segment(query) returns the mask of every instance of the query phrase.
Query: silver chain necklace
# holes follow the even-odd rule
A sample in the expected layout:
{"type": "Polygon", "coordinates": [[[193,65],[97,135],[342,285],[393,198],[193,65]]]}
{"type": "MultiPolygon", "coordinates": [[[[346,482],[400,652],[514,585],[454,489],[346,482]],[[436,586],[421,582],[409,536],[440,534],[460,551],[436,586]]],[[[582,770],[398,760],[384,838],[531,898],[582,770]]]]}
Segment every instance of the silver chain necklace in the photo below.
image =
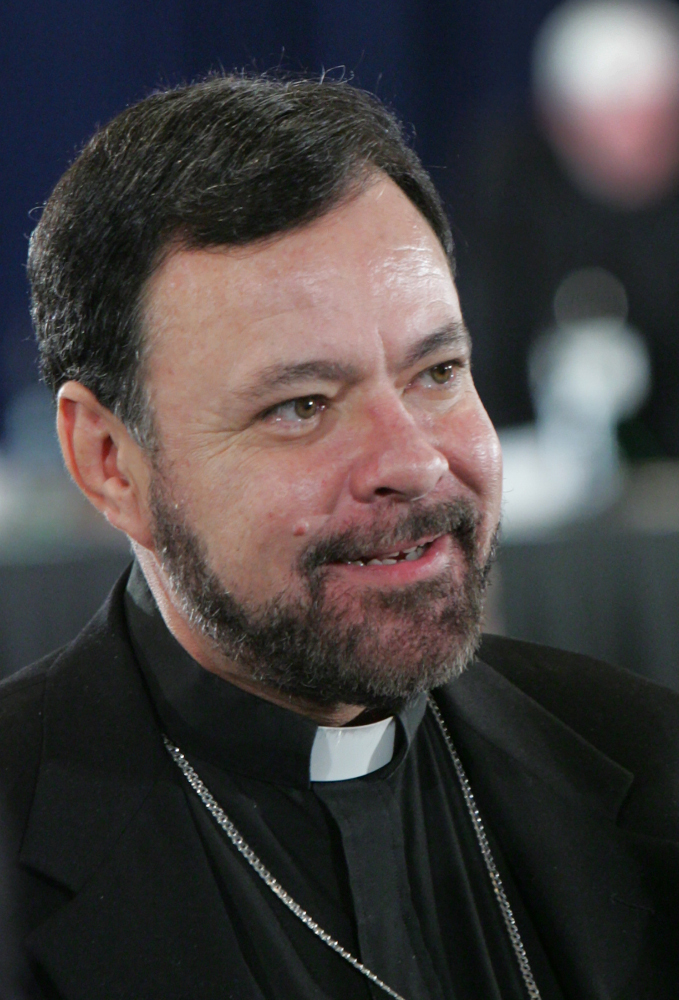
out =
{"type": "MultiPolygon", "coordinates": [[[[390,987],[331,936],[303,909],[275,878],[248,844],[208,789],[180,749],[163,734],[166,749],[183,774],[188,783],[235,848],[282,903],[317,937],[375,985],[395,1000],[406,1000],[390,987]]],[[[450,735],[436,702],[429,695],[428,702],[449,751],[497,902],[530,1000],[541,1000],[541,995],[535,982],[524,945],[491,850],[485,828],[469,782],[450,735]]]]}

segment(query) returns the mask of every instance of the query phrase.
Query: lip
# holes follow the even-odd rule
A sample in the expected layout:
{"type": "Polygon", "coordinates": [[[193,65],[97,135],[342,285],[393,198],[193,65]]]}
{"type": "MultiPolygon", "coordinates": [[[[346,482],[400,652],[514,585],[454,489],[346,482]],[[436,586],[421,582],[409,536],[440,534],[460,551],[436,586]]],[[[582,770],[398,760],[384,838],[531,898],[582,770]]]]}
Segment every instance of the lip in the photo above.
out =
{"type": "Polygon", "coordinates": [[[405,552],[412,549],[429,545],[442,536],[430,535],[421,537],[416,540],[404,541],[397,545],[392,545],[391,548],[386,548],[381,551],[377,550],[372,551],[370,555],[365,557],[364,562],[368,562],[370,558],[385,559],[397,552],[405,552]]]}
{"type": "MultiPolygon", "coordinates": [[[[434,539],[424,554],[417,560],[403,560],[391,565],[369,565],[361,566],[344,563],[333,563],[332,568],[335,573],[349,575],[354,584],[360,581],[382,585],[395,585],[404,584],[434,577],[450,566],[453,556],[453,545],[450,535],[444,534],[434,539]]],[[[411,547],[415,544],[427,544],[427,539],[401,546],[401,550],[411,547]]]]}

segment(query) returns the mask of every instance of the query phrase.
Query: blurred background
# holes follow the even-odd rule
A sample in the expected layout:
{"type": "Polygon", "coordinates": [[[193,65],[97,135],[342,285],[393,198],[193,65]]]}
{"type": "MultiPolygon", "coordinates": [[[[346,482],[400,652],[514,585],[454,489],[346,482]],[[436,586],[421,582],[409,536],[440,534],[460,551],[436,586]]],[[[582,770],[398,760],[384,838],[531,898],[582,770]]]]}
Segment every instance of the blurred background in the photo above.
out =
{"type": "Polygon", "coordinates": [[[603,657],[679,690],[679,252],[679,3],[617,0],[371,0],[120,0],[115,4],[93,0],[10,0],[1,8],[0,199],[4,221],[0,230],[0,675],[7,674],[72,637],[96,608],[129,558],[127,544],[89,509],[65,476],[56,444],[52,403],[38,380],[25,277],[26,241],[52,186],[97,125],[160,85],[180,83],[217,68],[274,69],[348,76],[392,105],[404,120],[451,213],[458,250],[460,294],[475,346],[474,373],[482,398],[501,433],[506,461],[504,543],[491,586],[488,629],[603,657]]]}

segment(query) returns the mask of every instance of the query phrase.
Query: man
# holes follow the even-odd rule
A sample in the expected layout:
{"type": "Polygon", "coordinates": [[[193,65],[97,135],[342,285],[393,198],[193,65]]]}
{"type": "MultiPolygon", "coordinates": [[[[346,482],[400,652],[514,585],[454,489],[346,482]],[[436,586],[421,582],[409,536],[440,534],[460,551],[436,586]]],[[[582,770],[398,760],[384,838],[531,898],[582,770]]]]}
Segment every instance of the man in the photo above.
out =
{"type": "Polygon", "coordinates": [[[96,620],[68,647],[22,673],[3,687],[2,762],[13,816],[26,948],[39,998],[89,998],[534,998],[671,997],[676,985],[676,696],[590,660],[490,638],[466,672],[479,641],[484,584],[499,519],[501,471],[497,439],[471,382],[468,340],[453,280],[451,235],[437,195],[389,112],[346,84],[225,77],[159,95],[127,110],[94,138],[57,185],[31,243],[30,269],[45,378],[58,395],[58,428],[67,467],[88,498],[131,542],[136,561],[96,620]]]}

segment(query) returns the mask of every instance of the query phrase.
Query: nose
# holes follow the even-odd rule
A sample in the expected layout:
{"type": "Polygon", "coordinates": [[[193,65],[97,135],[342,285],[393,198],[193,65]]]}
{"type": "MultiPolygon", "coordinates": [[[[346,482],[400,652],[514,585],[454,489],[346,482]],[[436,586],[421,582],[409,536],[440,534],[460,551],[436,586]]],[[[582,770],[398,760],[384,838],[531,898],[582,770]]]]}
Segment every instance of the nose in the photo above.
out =
{"type": "Polygon", "coordinates": [[[437,485],[449,468],[447,459],[428,437],[426,429],[419,426],[400,403],[396,405],[375,407],[369,415],[360,449],[351,467],[350,484],[352,496],[360,502],[371,502],[380,497],[391,496],[395,499],[412,500],[428,495],[437,485]]]}

